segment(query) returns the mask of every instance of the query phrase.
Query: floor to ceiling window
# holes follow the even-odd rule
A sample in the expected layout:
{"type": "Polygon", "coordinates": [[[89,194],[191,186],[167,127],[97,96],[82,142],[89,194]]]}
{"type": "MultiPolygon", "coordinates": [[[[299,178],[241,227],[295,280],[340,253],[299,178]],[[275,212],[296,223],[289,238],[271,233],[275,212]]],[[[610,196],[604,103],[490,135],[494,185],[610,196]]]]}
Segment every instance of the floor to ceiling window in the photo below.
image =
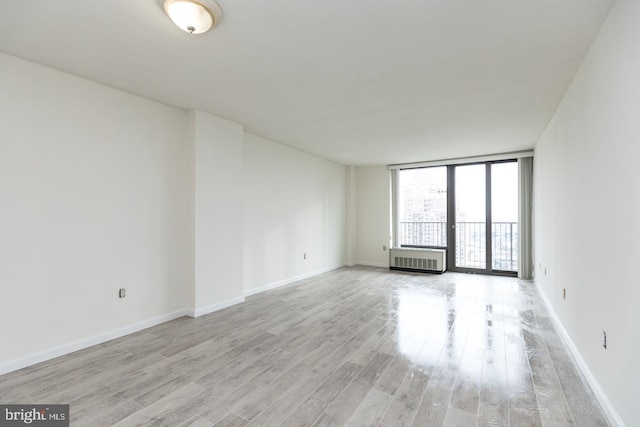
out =
{"type": "Polygon", "coordinates": [[[455,222],[454,226],[455,232],[455,266],[459,268],[486,269],[487,261],[486,240],[486,217],[487,213],[486,206],[486,167],[483,163],[475,165],[455,166],[455,184],[454,188],[455,200],[455,222]]]}
{"type": "Polygon", "coordinates": [[[432,168],[424,168],[403,170],[399,177],[402,190],[398,193],[400,209],[399,228],[399,239],[401,245],[407,247],[418,247],[445,248],[447,244],[447,167],[434,167],[432,168]]]}
{"type": "Polygon", "coordinates": [[[404,169],[399,169],[397,179],[397,243],[403,247],[442,248],[447,249],[449,270],[503,274],[516,274],[518,266],[518,165],[515,160],[404,169]]]}
{"type": "Polygon", "coordinates": [[[491,216],[492,254],[493,270],[512,271],[518,271],[518,239],[519,235],[518,212],[518,167],[516,161],[491,164],[491,216]]]}

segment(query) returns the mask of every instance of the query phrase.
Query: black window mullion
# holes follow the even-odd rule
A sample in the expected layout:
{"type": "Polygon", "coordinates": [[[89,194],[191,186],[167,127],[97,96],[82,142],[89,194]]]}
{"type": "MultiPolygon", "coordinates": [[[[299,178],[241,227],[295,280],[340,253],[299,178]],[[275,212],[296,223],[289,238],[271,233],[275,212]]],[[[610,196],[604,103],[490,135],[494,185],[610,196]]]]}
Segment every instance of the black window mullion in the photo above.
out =
{"type": "Polygon", "coordinates": [[[455,255],[456,245],[455,214],[455,166],[449,165],[447,168],[447,269],[453,271],[456,269],[455,263],[456,253],[455,255]]]}
{"type": "Polygon", "coordinates": [[[491,210],[492,206],[491,201],[491,163],[486,163],[486,178],[485,182],[486,186],[485,192],[486,196],[486,219],[486,254],[485,258],[486,266],[486,271],[490,273],[493,269],[492,237],[492,214],[491,210]]]}

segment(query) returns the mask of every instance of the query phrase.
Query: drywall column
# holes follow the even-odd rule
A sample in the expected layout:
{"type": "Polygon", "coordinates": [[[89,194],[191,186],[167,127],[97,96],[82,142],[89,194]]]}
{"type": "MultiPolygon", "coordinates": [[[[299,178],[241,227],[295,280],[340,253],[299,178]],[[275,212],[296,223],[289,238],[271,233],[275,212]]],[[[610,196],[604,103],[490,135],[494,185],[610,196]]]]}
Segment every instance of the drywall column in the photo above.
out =
{"type": "Polygon", "coordinates": [[[194,269],[195,273],[192,297],[191,314],[197,317],[243,301],[243,155],[244,133],[242,125],[199,111],[191,111],[189,114],[192,140],[194,149],[195,177],[195,225],[194,229],[195,261],[194,269]]]}
{"type": "Polygon", "coordinates": [[[357,244],[356,263],[362,265],[389,267],[389,256],[388,249],[390,242],[390,226],[391,222],[390,211],[391,192],[390,179],[390,173],[386,166],[374,166],[370,167],[357,167],[356,196],[357,203],[356,222],[356,240],[357,244]]]}

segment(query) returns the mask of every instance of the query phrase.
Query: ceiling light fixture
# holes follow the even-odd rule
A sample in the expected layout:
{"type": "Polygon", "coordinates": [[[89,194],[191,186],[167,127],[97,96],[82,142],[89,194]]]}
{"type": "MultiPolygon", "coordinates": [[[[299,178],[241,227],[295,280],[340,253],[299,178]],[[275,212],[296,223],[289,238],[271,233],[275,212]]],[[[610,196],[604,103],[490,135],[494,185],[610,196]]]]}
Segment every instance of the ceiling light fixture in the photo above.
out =
{"type": "Polygon", "coordinates": [[[200,34],[205,32],[214,27],[219,22],[222,17],[222,11],[218,4],[213,0],[206,1],[202,0],[165,0],[164,5],[164,9],[166,13],[177,26],[184,31],[193,34],[200,34]]]}

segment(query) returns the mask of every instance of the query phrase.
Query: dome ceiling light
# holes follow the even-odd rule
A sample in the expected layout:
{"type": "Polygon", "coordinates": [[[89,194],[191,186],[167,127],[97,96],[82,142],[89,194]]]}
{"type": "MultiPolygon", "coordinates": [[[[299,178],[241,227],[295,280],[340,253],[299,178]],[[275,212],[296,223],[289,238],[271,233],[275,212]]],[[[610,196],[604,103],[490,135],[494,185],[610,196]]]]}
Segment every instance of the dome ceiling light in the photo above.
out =
{"type": "Polygon", "coordinates": [[[213,0],[203,1],[205,0],[165,0],[164,5],[165,12],[176,25],[182,30],[191,34],[201,34],[216,26],[222,17],[222,11],[218,4],[213,0]]]}

